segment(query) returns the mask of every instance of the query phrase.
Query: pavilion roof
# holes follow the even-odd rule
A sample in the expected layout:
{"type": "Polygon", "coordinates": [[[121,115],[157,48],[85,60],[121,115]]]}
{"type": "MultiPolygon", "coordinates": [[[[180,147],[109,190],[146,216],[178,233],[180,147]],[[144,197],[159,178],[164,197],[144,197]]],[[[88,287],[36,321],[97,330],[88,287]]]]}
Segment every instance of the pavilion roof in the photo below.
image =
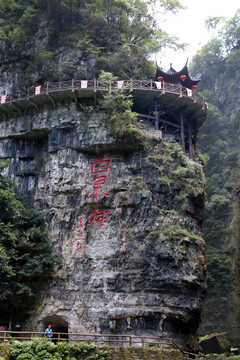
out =
{"type": "Polygon", "coordinates": [[[185,65],[180,71],[177,72],[172,66],[172,64],[170,64],[170,69],[166,72],[165,72],[157,66],[155,79],[156,81],[159,76],[163,77],[163,80],[168,83],[177,84],[181,83],[184,87],[191,89],[193,85],[197,85],[199,83],[200,79],[191,79],[189,75],[187,65],[187,61],[185,65]],[[180,78],[182,74],[186,76],[186,79],[184,81],[180,78]]]}

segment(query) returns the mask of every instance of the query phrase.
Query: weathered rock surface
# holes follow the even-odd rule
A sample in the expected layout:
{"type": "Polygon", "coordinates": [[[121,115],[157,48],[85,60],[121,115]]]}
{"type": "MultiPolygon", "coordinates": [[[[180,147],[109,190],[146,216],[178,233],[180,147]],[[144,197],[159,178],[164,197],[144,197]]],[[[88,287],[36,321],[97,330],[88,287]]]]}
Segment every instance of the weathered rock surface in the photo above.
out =
{"type": "MultiPolygon", "coordinates": [[[[136,140],[126,139],[118,140],[109,134],[102,113],[94,113],[90,116],[76,109],[73,104],[53,110],[47,110],[39,114],[11,119],[0,124],[0,156],[12,159],[8,171],[9,176],[16,181],[17,190],[20,195],[31,194],[35,206],[44,213],[48,235],[55,255],[58,261],[51,282],[39,301],[38,307],[25,326],[41,332],[50,320],[55,331],[64,326],[70,332],[108,333],[112,332],[139,335],[152,335],[171,336],[179,343],[189,343],[189,335],[194,335],[199,323],[205,288],[205,266],[204,243],[200,235],[204,201],[202,192],[180,198],[181,186],[174,182],[165,157],[161,138],[154,140],[154,147],[158,152],[155,165],[149,159],[149,153],[136,140]],[[161,180],[159,171],[168,172],[170,185],[161,180]]],[[[201,166],[189,160],[186,160],[195,170],[201,166]]]]}
{"type": "Polygon", "coordinates": [[[231,345],[226,333],[215,333],[204,337],[205,338],[200,339],[200,340],[199,344],[205,354],[216,353],[218,354],[223,353],[229,353],[231,349],[231,345]]]}

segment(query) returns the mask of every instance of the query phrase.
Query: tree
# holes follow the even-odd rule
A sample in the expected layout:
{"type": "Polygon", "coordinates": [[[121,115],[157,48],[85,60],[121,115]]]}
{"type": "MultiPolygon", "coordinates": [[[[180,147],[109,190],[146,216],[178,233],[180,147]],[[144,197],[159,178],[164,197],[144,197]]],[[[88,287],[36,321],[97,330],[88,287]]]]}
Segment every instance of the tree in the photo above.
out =
{"type": "MultiPolygon", "coordinates": [[[[11,320],[12,312],[16,313],[23,309],[25,309],[33,304],[41,288],[48,277],[54,262],[54,258],[51,254],[49,243],[43,228],[43,222],[40,214],[28,204],[21,203],[16,197],[13,190],[13,184],[7,179],[0,174],[0,277],[0,309],[1,319],[6,321],[7,315],[11,320]]],[[[7,164],[0,160],[0,170],[7,164]]]]}
{"type": "MultiPolygon", "coordinates": [[[[164,0],[151,2],[147,0],[35,0],[12,0],[7,2],[0,0],[0,18],[4,18],[0,30],[0,59],[5,65],[17,61],[22,64],[24,75],[35,79],[35,81],[56,80],[56,75],[62,77],[58,71],[60,55],[59,47],[63,47],[76,51],[76,56],[85,62],[89,54],[93,54],[96,61],[96,71],[95,76],[99,74],[101,70],[109,71],[118,76],[133,77],[137,76],[150,78],[154,75],[153,65],[149,58],[151,54],[166,46],[171,46],[175,48],[184,46],[177,43],[176,39],[168,35],[158,26],[155,11],[168,11],[175,12],[182,8],[178,0],[164,0]],[[47,53],[53,54],[46,61],[46,66],[39,70],[39,53],[47,53]],[[44,45],[39,48],[39,38],[40,31],[44,39],[44,45]],[[121,70],[122,61],[124,57],[125,69],[121,70]]],[[[32,85],[30,79],[26,85],[32,85]]]]}
{"type": "Polygon", "coordinates": [[[202,94],[209,103],[208,117],[199,134],[201,150],[207,153],[210,159],[205,169],[206,179],[206,192],[207,198],[205,210],[204,235],[206,242],[206,249],[208,272],[208,292],[202,316],[201,334],[205,334],[214,331],[227,331],[233,344],[237,344],[239,333],[239,319],[240,303],[239,299],[240,279],[239,265],[240,257],[240,234],[239,221],[240,217],[239,194],[239,141],[240,129],[239,125],[240,111],[239,103],[240,77],[238,70],[240,51],[239,45],[240,14],[238,10],[236,14],[231,20],[215,18],[210,18],[207,25],[215,30],[215,36],[195,55],[191,69],[195,77],[201,75],[201,81],[199,89],[203,89],[202,94]]]}

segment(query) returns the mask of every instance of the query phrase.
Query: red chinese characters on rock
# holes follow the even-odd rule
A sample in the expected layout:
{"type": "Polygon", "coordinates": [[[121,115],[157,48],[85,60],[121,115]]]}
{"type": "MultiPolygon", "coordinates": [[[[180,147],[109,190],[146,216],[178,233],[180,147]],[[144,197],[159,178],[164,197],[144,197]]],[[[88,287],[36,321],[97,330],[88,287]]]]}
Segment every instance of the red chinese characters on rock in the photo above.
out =
{"type": "MultiPolygon", "coordinates": [[[[105,197],[109,197],[112,195],[102,191],[102,188],[105,184],[107,180],[107,175],[111,160],[104,159],[104,155],[95,161],[91,163],[91,175],[99,175],[95,177],[94,177],[92,181],[94,187],[94,191],[86,198],[88,199],[92,198],[95,194],[96,202],[98,202],[99,193],[100,193],[105,197]]],[[[106,222],[107,224],[109,213],[110,215],[112,211],[99,209],[99,210],[94,209],[90,214],[91,218],[90,222],[88,222],[88,226],[92,226],[93,231],[95,227],[96,223],[98,227],[102,227],[106,222]]]]}
{"type": "Polygon", "coordinates": [[[106,172],[107,174],[110,163],[111,160],[104,160],[104,154],[100,159],[96,159],[96,161],[92,163],[91,164],[91,175],[94,175],[99,174],[105,172],[106,172]]]}
{"type": "MultiPolygon", "coordinates": [[[[111,195],[112,194],[107,194],[105,193],[101,190],[103,185],[105,184],[107,179],[107,175],[102,175],[95,177],[92,181],[94,188],[94,190],[91,195],[87,196],[87,199],[92,198],[95,194],[96,200],[97,203],[98,201],[98,196],[99,192],[106,197],[110,197],[111,195]]],[[[104,156],[102,156],[102,157],[91,163],[91,175],[98,175],[103,173],[107,173],[110,164],[110,160],[104,160],[104,156]]]]}
{"type": "Polygon", "coordinates": [[[97,223],[99,228],[100,227],[103,226],[108,220],[108,215],[111,214],[111,211],[108,210],[104,211],[100,209],[96,211],[95,208],[90,214],[92,217],[91,221],[88,224],[89,226],[92,225],[93,230],[95,226],[95,223],[97,223]]]}

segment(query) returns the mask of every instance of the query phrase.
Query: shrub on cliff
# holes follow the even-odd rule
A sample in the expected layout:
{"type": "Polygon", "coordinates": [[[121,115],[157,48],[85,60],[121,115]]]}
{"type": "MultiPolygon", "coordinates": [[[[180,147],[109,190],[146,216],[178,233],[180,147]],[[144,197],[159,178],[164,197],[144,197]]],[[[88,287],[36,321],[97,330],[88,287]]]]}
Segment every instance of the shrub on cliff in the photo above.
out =
{"type": "Polygon", "coordinates": [[[44,338],[39,338],[32,341],[13,341],[10,351],[10,359],[13,360],[68,360],[81,360],[85,359],[92,360],[106,360],[108,352],[105,348],[99,348],[93,344],[88,344],[83,342],[75,343],[72,347],[68,344],[66,342],[62,342],[55,344],[48,339],[44,338]]]}

